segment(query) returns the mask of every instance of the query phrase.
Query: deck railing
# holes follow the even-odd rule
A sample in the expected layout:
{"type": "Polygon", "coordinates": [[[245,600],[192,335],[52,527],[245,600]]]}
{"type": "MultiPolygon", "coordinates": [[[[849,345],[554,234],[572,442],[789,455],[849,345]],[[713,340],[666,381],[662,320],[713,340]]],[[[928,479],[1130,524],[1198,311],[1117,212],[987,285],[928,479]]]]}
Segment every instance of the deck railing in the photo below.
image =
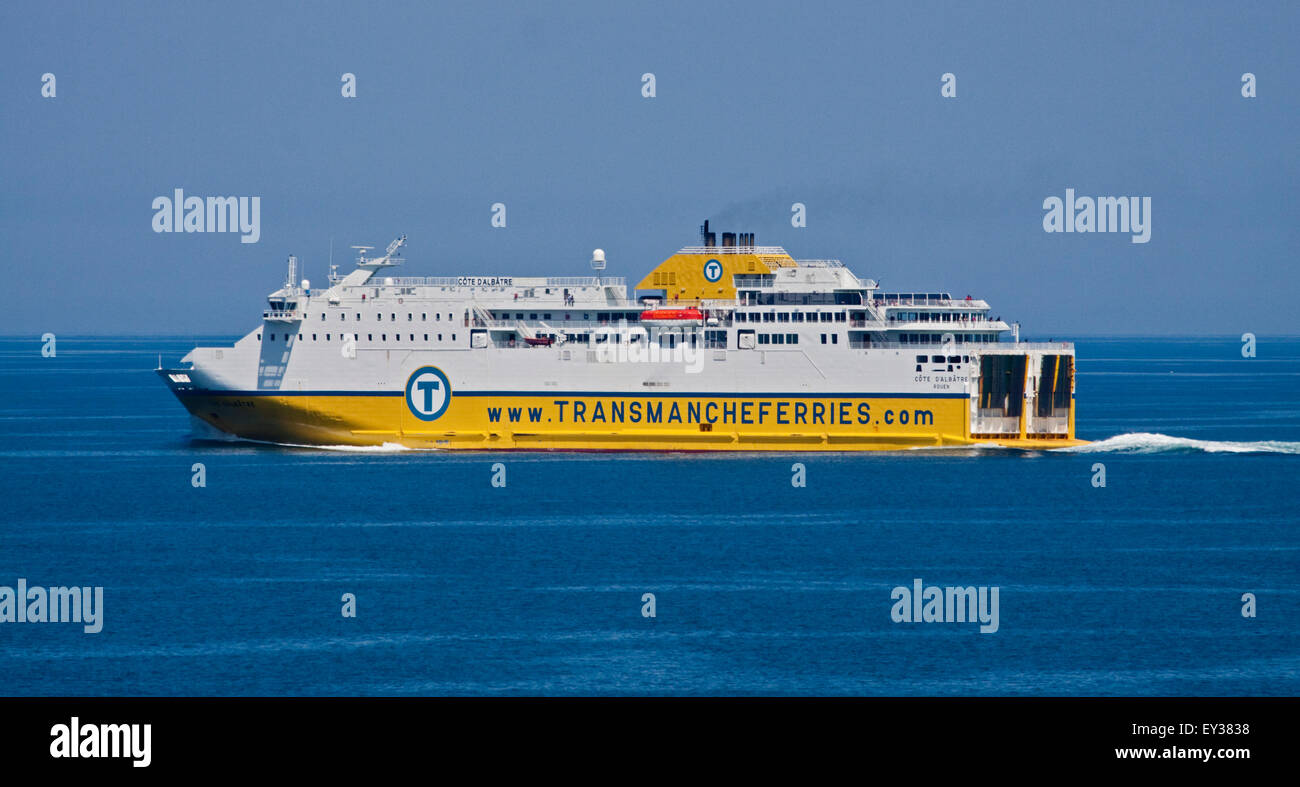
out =
{"type": "Polygon", "coordinates": [[[509,287],[524,288],[547,287],[626,287],[626,277],[545,277],[477,276],[451,277],[383,277],[373,276],[358,287],[412,287],[417,286],[436,287],[509,287]]]}

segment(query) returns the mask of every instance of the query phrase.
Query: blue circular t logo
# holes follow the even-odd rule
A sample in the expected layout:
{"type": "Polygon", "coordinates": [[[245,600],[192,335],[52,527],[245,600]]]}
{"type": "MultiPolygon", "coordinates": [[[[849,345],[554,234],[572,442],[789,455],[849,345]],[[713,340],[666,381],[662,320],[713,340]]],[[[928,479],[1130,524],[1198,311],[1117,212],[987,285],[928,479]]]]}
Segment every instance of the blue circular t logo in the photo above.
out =
{"type": "Polygon", "coordinates": [[[723,277],[723,267],[717,259],[710,259],[704,265],[703,272],[707,281],[716,283],[723,277]]]}
{"type": "Polygon", "coordinates": [[[446,410],[450,402],[452,394],[450,383],[445,374],[438,367],[426,366],[415,371],[408,380],[405,391],[406,404],[413,415],[424,421],[432,421],[438,419],[446,410]]]}

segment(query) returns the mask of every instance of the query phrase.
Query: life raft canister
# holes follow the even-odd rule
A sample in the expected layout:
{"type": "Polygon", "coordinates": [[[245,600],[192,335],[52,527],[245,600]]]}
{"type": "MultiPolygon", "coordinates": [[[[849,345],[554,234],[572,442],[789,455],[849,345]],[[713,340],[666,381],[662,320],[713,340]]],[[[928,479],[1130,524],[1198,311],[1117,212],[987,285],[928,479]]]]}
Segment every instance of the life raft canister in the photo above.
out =
{"type": "Polygon", "coordinates": [[[696,308],[687,308],[685,309],[654,309],[643,311],[640,316],[641,322],[652,324],[681,325],[697,325],[703,323],[704,315],[702,311],[696,308]]]}

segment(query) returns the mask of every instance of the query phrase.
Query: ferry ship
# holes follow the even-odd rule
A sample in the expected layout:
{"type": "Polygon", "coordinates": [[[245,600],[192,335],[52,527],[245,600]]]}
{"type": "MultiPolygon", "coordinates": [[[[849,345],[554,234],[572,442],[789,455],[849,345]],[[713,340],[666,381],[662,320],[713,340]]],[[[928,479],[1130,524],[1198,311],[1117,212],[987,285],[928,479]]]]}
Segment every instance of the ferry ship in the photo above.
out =
{"type": "Polygon", "coordinates": [[[796,260],[781,247],[756,245],[753,233],[712,232],[705,221],[698,242],[666,258],[629,292],[624,278],[605,277],[605,253],[594,250],[591,277],[472,276],[411,278],[387,275],[402,260],[403,235],[376,257],[364,246],[351,273],[332,271],[325,289],[298,280],[294,256],[284,286],[270,294],[260,323],[230,347],[195,347],[177,367],[157,372],[193,417],[207,426],[242,439],[308,446],[377,446],[467,450],[850,451],[991,444],[1027,448],[1056,448],[1082,444],[1075,437],[1073,344],[1020,342],[1018,328],[992,316],[985,300],[941,292],[887,292],[834,259],[796,260]]]}

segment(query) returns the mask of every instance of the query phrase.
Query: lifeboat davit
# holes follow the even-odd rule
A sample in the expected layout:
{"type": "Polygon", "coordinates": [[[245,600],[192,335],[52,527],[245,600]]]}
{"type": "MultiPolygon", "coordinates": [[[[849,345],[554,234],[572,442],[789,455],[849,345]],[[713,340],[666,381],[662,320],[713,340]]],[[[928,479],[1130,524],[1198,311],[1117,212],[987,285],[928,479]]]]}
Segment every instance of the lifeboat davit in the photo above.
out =
{"type": "Polygon", "coordinates": [[[654,309],[643,311],[640,316],[640,320],[643,324],[667,326],[695,326],[702,325],[704,321],[704,315],[701,310],[694,308],[686,308],[684,309],[654,309]]]}

